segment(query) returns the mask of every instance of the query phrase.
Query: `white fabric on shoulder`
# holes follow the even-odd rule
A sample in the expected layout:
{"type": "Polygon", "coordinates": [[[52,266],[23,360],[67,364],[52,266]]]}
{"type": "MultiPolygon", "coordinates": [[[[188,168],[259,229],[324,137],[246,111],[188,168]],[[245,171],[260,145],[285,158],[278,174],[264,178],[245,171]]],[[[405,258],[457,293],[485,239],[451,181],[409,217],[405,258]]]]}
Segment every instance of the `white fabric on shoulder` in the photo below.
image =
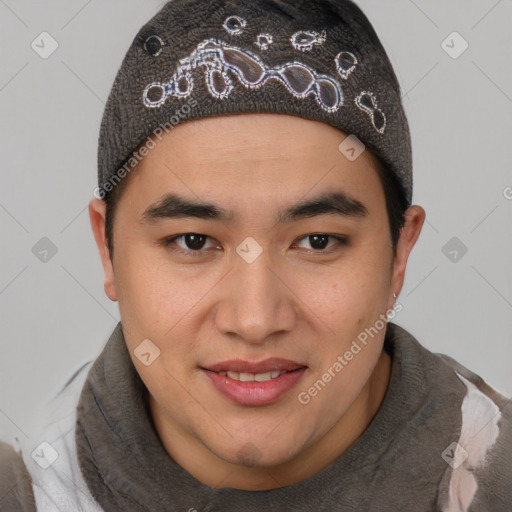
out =
{"type": "Polygon", "coordinates": [[[23,442],[22,451],[24,461],[32,478],[32,487],[38,512],[105,512],[91,495],[78,465],[75,437],[76,411],[81,392],[92,361],[81,368],[59,394],[46,404],[38,415],[41,426],[40,430],[28,441],[23,442]]]}
{"type": "Polygon", "coordinates": [[[457,377],[467,386],[467,392],[461,406],[462,418],[461,433],[455,451],[455,458],[458,459],[454,465],[450,480],[447,504],[442,508],[443,512],[467,512],[478,491],[478,484],[473,471],[485,466],[487,455],[496,442],[500,433],[499,423],[502,415],[498,406],[493,400],[481,391],[471,382],[457,372],[457,377]]]}

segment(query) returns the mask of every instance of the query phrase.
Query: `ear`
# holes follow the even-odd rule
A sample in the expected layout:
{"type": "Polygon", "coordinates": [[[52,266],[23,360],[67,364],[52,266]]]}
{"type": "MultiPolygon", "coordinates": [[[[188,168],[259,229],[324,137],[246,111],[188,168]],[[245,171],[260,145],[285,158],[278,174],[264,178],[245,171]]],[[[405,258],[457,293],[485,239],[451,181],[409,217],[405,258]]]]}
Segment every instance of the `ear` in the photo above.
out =
{"type": "Polygon", "coordinates": [[[106,295],[113,301],[117,301],[117,294],[116,289],[113,263],[110,257],[110,253],[108,247],[108,242],[105,231],[106,215],[106,203],[100,199],[93,199],[89,204],[89,214],[92,229],[99,252],[105,275],[104,288],[106,295]]]}
{"type": "MultiPolygon", "coordinates": [[[[425,211],[421,206],[415,205],[409,208],[405,213],[406,220],[401,232],[397,247],[396,256],[394,260],[390,294],[396,293],[398,296],[403,286],[408,258],[419,236],[426,217],[425,211]]],[[[390,297],[391,309],[396,300],[392,297],[390,297]]]]}

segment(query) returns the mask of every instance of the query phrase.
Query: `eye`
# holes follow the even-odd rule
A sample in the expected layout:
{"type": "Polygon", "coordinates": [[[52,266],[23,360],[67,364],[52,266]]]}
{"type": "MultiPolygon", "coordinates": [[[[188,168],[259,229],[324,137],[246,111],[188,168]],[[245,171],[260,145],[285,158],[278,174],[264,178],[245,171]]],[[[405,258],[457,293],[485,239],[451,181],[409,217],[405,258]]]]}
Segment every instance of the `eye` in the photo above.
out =
{"type": "Polygon", "coordinates": [[[309,252],[319,252],[328,253],[333,252],[332,247],[337,245],[340,246],[347,245],[348,241],[347,237],[338,236],[322,233],[317,233],[315,234],[309,234],[299,240],[301,241],[305,241],[310,244],[313,249],[314,250],[309,252]],[[328,246],[328,240],[331,239],[335,242],[330,246],[328,246]],[[330,250],[325,250],[327,246],[330,250]]]}
{"type": "Polygon", "coordinates": [[[202,251],[205,245],[206,240],[210,238],[206,235],[195,233],[187,233],[180,235],[163,240],[163,245],[166,247],[170,247],[173,251],[184,254],[194,256],[202,255],[205,251],[202,251]],[[170,246],[177,245],[178,249],[172,247],[170,246]]]}
{"type": "MultiPolygon", "coordinates": [[[[174,252],[181,253],[190,256],[201,256],[206,252],[205,247],[205,243],[210,237],[204,234],[192,233],[187,233],[164,239],[162,243],[165,247],[169,247],[174,252]]],[[[311,252],[329,254],[335,251],[337,246],[343,246],[348,244],[348,237],[333,235],[322,233],[316,233],[314,234],[309,234],[299,239],[299,242],[307,241],[313,249],[308,251],[311,252]],[[330,246],[328,243],[330,238],[333,242],[330,246]]],[[[213,244],[210,248],[214,248],[219,249],[221,246],[213,244]]]]}

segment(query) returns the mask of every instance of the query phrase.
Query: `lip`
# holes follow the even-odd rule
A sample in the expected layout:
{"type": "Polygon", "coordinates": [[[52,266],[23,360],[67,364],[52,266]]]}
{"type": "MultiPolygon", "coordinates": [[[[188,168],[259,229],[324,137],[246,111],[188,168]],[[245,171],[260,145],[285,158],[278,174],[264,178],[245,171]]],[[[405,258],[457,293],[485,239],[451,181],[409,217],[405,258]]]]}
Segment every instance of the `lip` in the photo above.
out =
{"type": "Polygon", "coordinates": [[[307,370],[306,366],[292,361],[278,358],[271,358],[257,363],[240,360],[234,360],[218,363],[207,368],[201,368],[202,372],[207,376],[217,391],[234,404],[249,406],[259,406],[273,403],[297,385],[307,370]],[[226,375],[222,375],[218,373],[227,371],[253,373],[265,373],[271,371],[287,371],[283,375],[263,382],[253,381],[245,382],[232,379],[226,375]]]}

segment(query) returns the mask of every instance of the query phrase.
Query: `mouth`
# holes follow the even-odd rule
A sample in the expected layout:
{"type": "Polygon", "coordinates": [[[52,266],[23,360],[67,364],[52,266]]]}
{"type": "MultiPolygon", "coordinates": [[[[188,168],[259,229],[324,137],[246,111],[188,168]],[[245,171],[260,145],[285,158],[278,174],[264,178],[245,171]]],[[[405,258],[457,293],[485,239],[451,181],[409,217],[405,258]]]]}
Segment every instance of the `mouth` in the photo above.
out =
{"type": "Polygon", "coordinates": [[[239,360],[224,361],[201,369],[219,393],[233,403],[240,405],[254,406],[274,403],[282,396],[293,388],[303,376],[308,367],[294,361],[277,358],[272,358],[259,362],[254,362],[239,360]]]}
{"type": "Polygon", "coordinates": [[[272,371],[261,373],[233,372],[235,371],[222,371],[217,373],[221,376],[227,376],[232,379],[242,382],[265,382],[277,378],[282,375],[284,375],[288,371],[272,371]]]}

